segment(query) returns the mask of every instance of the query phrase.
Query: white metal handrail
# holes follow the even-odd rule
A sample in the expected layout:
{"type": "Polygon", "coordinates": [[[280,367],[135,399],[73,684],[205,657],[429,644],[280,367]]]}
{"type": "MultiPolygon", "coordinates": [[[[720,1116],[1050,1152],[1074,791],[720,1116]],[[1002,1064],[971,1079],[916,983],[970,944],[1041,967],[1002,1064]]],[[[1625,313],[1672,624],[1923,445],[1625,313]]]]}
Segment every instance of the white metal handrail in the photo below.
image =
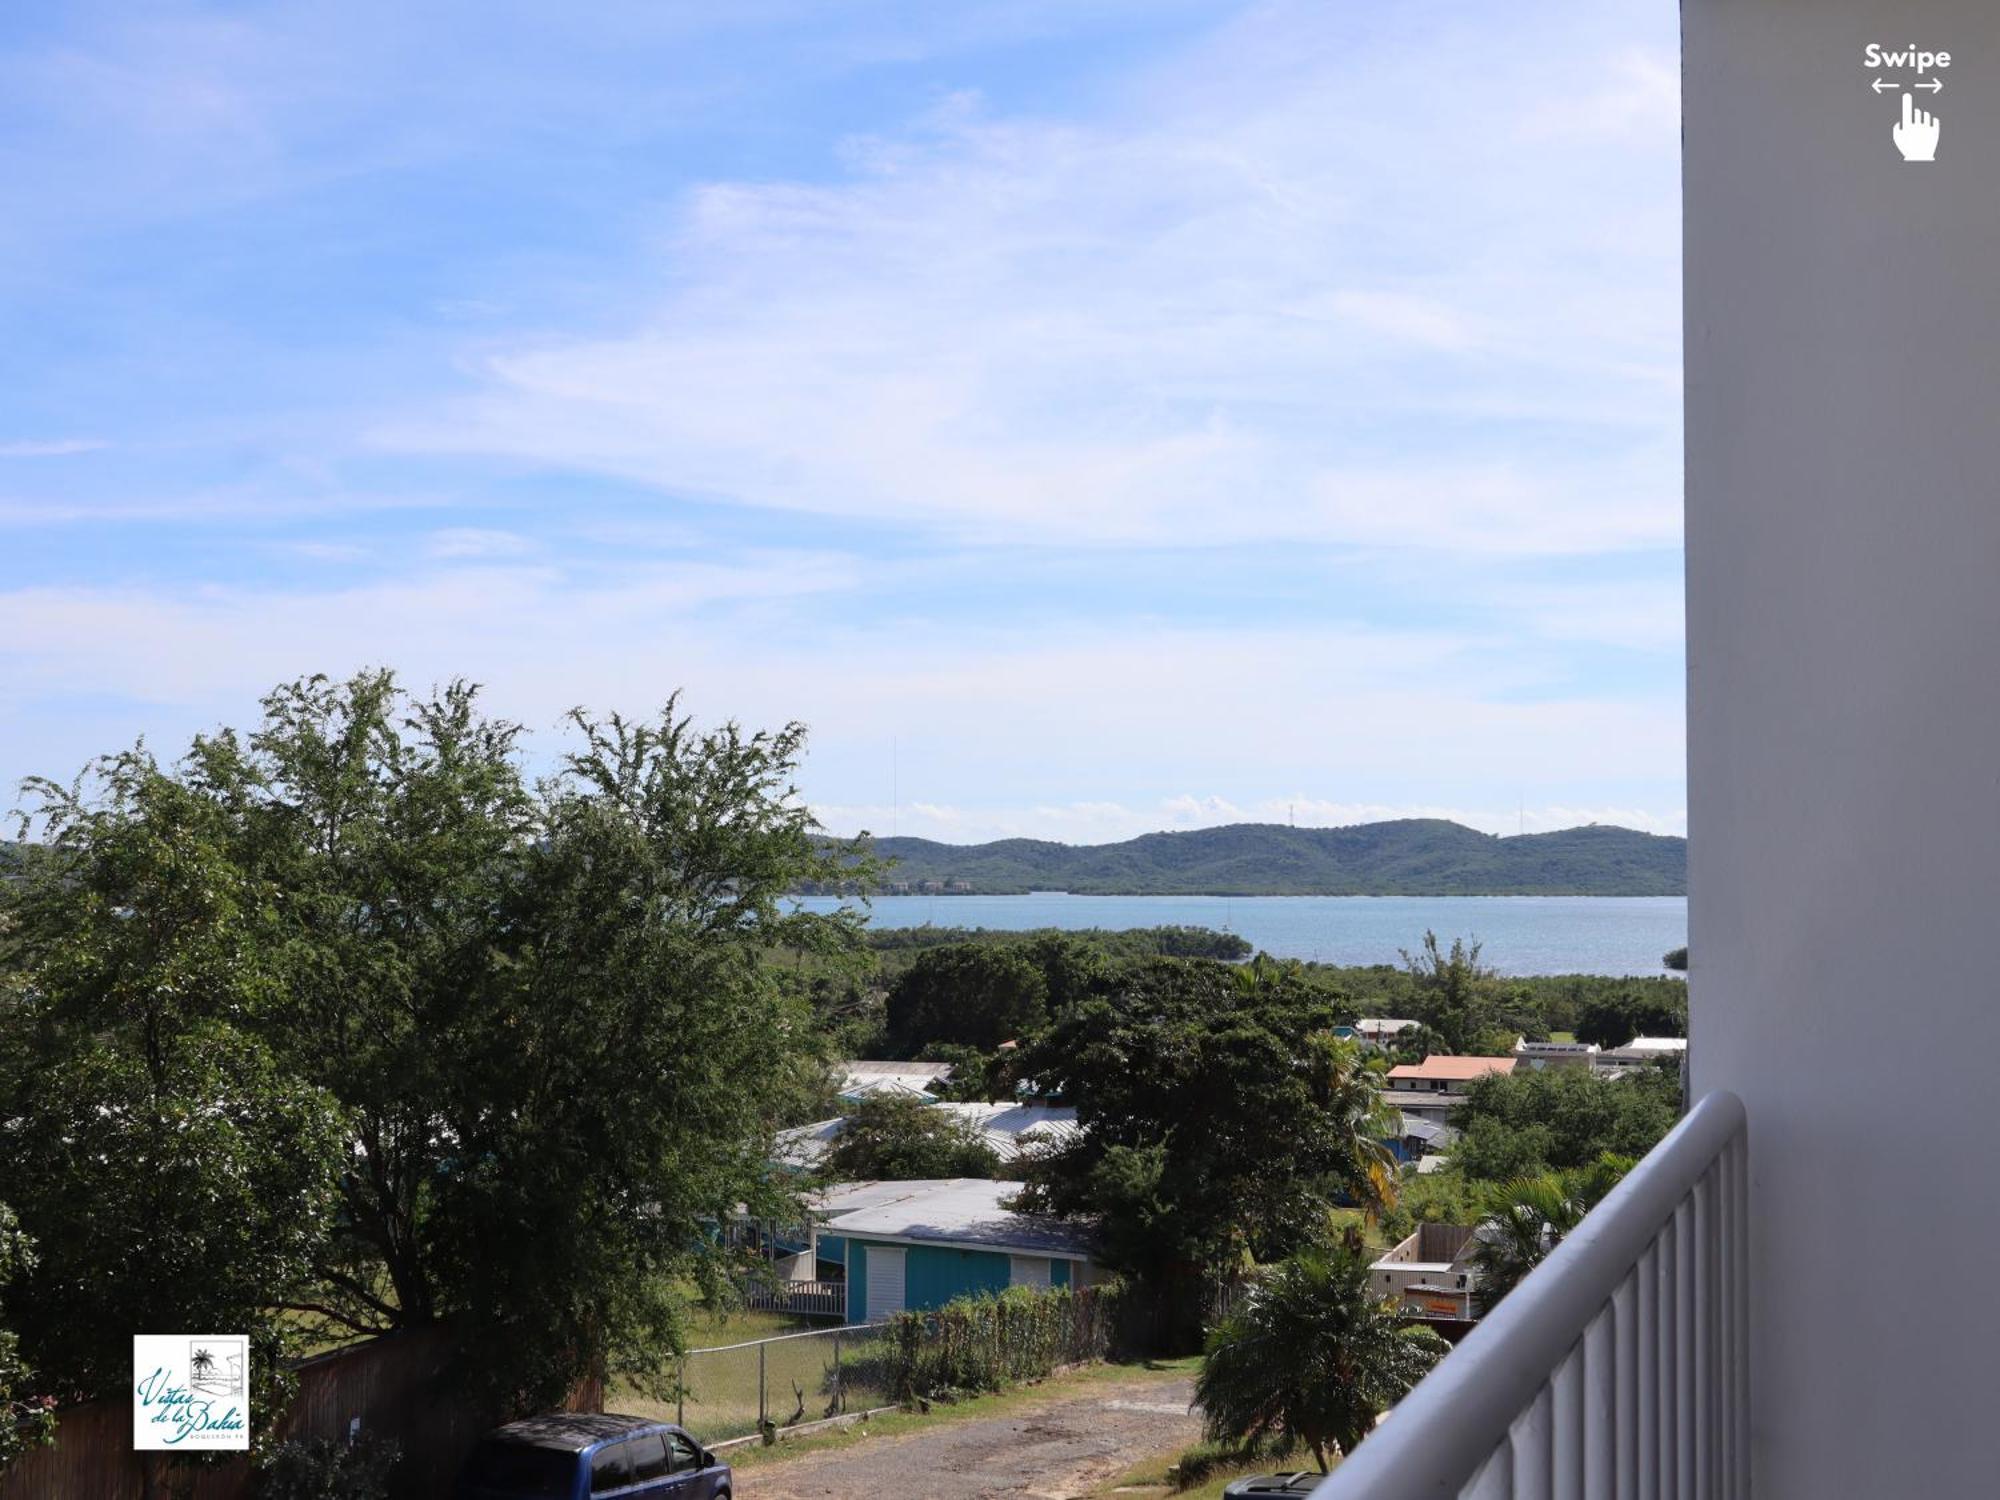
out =
{"type": "Polygon", "coordinates": [[[1747,1500],[1749,1485],[1747,1326],[1747,1139],[1744,1106],[1734,1094],[1706,1095],[1535,1271],[1525,1278],[1314,1492],[1315,1500],[1669,1500],[1747,1500]]]}

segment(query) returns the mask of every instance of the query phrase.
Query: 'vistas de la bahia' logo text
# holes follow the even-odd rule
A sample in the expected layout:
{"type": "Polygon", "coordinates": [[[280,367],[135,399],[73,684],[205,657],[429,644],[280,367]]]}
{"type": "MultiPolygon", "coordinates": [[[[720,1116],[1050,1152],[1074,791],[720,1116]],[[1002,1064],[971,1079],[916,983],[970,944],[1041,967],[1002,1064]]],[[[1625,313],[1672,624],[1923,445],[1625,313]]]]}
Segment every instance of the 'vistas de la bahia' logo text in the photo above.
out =
{"type": "Polygon", "coordinates": [[[134,1337],[133,1442],[135,1450],[247,1451],[249,1445],[247,1339],[244,1335],[138,1335],[134,1337]]]}

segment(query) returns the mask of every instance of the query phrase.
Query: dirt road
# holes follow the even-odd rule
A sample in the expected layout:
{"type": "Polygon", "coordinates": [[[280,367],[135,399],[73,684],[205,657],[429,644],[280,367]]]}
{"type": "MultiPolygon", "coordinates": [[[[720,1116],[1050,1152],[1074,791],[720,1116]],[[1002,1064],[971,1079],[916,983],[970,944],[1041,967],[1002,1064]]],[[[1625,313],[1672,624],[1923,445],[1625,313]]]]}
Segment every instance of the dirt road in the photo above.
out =
{"type": "Polygon", "coordinates": [[[999,1417],[942,1421],[934,1428],[761,1465],[740,1474],[737,1485],[739,1500],[982,1500],[986,1497],[1021,1497],[1025,1500],[1066,1500],[1088,1492],[1147,1456],[1198,1440],[1200,1420],[1187,1409],[1192,1392],[1190,1379],[1157,1377],[1098,1382],[999,1417]]]}

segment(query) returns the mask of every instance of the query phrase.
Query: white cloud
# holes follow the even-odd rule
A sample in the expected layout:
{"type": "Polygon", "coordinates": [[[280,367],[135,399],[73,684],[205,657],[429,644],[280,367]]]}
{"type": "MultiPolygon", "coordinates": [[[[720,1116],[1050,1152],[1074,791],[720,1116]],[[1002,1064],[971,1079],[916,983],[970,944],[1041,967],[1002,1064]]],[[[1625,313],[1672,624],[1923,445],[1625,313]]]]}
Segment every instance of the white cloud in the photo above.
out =
{"type": "Polygon", "coordinates": [[[553,565],[461,564],[335,589],[157,591],[30,588],[0,593],[0,765],[58,770],[142,732],[162,747],[213,721],[244,722],[263,688],[306,671],[393,664],[418,685],[464,674],[489,685],[495,710],[541,728],[574,703],[645,713],[682,687],[694,712],[767,725],[798,717],[815,731],[805,785],[848,803],[870,788],[974,837],[997,827],[987,803],[1014,808],[1017,831],[1069,838],[1133,831],[1125,806],[1170,827],[1277,814],[1283,800],[1309,807],[1396,806],[1499,785],[1544,805],[1614,783],[1641,789],[1632,804],[1669,818],[1678,807],[1683,737],[1679,701],[1580,692],[1564,687],[1560,659],[1468,632],[1345,627],[1207,626],[1053,621],[1011,631],[965,622],[846,622],[830,600],[863,582],[851,558],[761,552],[726,563],[671,563],[572,573],[553,565]],[[78,684],[124,707],[118,731],[65,725],[55,706],[78,684]]]}
{"type": "Polygon", "coordinates": [[[1587,18],[1570,6],[1516,16],[1497,49],[1491,27],[1347,29],[1321,7],[1260,8],[1201,51],[1134,86],[1110,115],[1078,124],[1007,115],[957,96],[900,134],[849,142],[841,181],[714,182],[687,197],[652,280],[627,287],[626,332],[589,339],[539,338],[471,358],[477,393],[438,412],[384,420],[376,439],[389,447],[493,454],[606,474],[705,499],[921,525],[967,543],[1309,542],[1529,554],[1673,547],[1679,530],[1676,131],[1657,109],[1661,60],[1646,52],[1578,49],[1587,18]],[[1578,72],[1607,81],[1567,139],[1549,139],[1544,100],[1572,96],[1578,72]]]}
{"type": "Polygon", "coordinates": [[[534,543],[528,538],[503,530],[461,527],[433,531],[425,541],[424,552],[431,558],[448,560],[513,558],[528,555],[536,550],[534,543]]]}
{"type": "Polygon", "coordinates": [[[104,440],[77,438],[0,441],[0,458],[32,458],[70,456],[107,449],[111,445],[104,440]]]}

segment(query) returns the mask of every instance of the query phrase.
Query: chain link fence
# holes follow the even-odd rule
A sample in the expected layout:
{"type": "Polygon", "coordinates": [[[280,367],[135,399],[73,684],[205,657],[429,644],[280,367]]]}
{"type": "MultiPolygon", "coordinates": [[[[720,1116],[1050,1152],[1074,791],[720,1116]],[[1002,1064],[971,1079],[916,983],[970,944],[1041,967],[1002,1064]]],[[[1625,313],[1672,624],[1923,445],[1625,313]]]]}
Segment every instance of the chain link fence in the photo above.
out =
{"type": "Polygon", "coordinates": [[[891,1406],[899,1399],[891,1388],[893,1350],[885,1325],[867,1324],[809,1331],[687,1353],[680,1367],[678,1421],[706,1444],[759,1434],[766,1420],[779,1429],[891,1406]]]}

